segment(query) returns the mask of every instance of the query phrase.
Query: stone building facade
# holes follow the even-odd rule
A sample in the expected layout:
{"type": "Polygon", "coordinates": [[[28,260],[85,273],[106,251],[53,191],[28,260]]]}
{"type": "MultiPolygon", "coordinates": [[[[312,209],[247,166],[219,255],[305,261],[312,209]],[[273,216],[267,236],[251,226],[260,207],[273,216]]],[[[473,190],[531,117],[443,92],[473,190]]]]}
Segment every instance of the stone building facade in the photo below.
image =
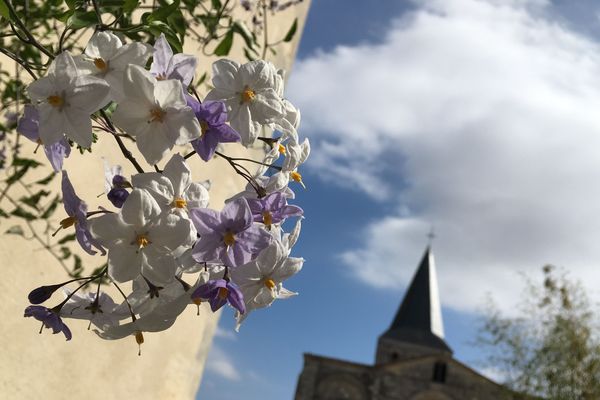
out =
{"type": "Polygon", "coordinates": [[[428,246],[391,326],[379,337],[374,365],[367,365],[310,354],[304,354],[304,367],[299,378],[295,400],[504,400],[517,399],[510,391],[485,377],[453,358],[451,349],[445,341],[433,254],[428,246]]]}

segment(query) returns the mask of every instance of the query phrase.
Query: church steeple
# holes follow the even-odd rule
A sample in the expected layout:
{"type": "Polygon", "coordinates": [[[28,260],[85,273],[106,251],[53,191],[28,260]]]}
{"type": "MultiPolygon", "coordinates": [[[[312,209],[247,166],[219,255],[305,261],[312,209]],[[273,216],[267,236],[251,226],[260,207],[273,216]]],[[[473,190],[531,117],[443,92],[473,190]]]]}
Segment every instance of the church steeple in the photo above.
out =
{"type": "Polygon", "coordinates": [[[434,258],[429,245],[425,251],[424,255],[393,321],[389,329],[380,336],[376,357],[376,363],[388,362],[398,359],[408,358],[421,355],[453,352],[443,339],[444,334],[434,258]]]}

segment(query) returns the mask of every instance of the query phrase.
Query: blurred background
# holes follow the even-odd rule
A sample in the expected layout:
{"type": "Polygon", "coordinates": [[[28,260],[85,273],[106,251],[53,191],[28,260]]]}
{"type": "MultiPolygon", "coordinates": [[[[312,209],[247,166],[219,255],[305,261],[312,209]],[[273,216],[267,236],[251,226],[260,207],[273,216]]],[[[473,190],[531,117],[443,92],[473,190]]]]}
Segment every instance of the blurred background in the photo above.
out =
{"type": "Polygon", "coordinates": [[[302,173],[308,190],[296,189],[297,201],[306,210],[302,236],[293,253],[306,259],[303,271],[285,285],[301,295],[274,304],[270,309],[253,313],[236,334],[231,310],[225,310],[219,323],[197,399],[293,399],[304,351],[372,365],[378,336],[389,327],[428,241],[427,235],[433,227],[436,236],[433,241],[447,343],[454,349],[454,357],[492,378],[502,380],[502,374],[481,365],[481,349],[474,344],[490,297],[507,317],[517,315],[520,296],[526,288],[524,275],[540,282],[542,266],[549,262],[567,269],[570,278],[581,281],[593,304],[599,299],[600,217],[600,134],[600,46],[600,5],[596,1],[492,0],[357,1],[351,0],[313,0],[285,95],[302,110],[301,134],[311,139],[312,154],[302,173]]]}

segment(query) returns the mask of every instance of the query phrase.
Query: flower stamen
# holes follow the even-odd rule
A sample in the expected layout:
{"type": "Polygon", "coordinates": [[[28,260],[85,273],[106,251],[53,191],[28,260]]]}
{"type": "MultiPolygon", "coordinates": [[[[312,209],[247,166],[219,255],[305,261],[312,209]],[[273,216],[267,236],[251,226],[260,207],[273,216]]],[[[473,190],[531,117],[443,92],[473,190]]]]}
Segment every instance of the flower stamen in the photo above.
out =
{"type": "Polygon", "coordinates": [[[225,243],[227,247],[234,245],[236,240],[235,238],[235,234],[233,232],[229,231],[227,231],[223,236],[224,243],[225,243]]]}
{"type": "Polygon", "coordinates": [[[101,58],[95,58],[94,60],[94,64],[99,71],[104,72],[108,69],[108,65],[106,61],[105,61],[101,58]]]}
{"type": "Polygon", "coordinates": [[[74,225],[77,221],[76,217],[70,216],[60,221],[60,225],[62,229],[65,229],[69,227],[74,225]]]}
{"type": "Polygon", "coordinates": [[[264,281],[264,285],[269,289],[273,289],[276,285],[274,281],[275,280],[273,280],[269,278],[264,281]]]}
{"type": "Polygon", "coordinates": [[[204,135],[209,129],[209,124],[205,121],[207,120],[200,120],[199,122],[201,129],[201,136],[205,136],[204,135]]]}
{"type": "Polygon", "coordinates": [[[48,105],[49,103],[51,106],[59,108],[63,106],[64,105],[64,101],[63,97],[56,95],[52,95],[47,98],[48,105]]]}
{"type": "Polygon", "coordinates": [[[177,198],[172,201],[172,206],[180,209],[188,207],[187,206],[187,201],[184,199],[180,197],[177,198]]]}
{"type": "Polygon", "coordinates": [[[162,123],[166,114],[160,107],[156,107],[150,110],[150,118],[149,123],[154,122],[158,122],[162,123]]]}
{"type": "Polygon", "coordinates": [[[139,247],[141,249],[151,244],[151,242],[146,234],[142,234],[137,236],[135,242],[139,247]]]}
{"type": "Polygon", "coordinates": [[[221,287],[220,287],[218,291],[218,297],[222,299],[227,299],[228,294],[229,292],[227,288],[221,287]]]}
{"type": "Polygon", "coordinates": [[[264,211],[262,214],[263,219],[263,223],[268,227],[270,228],[273,222],[273,220],[271,212],[267,211],[264,211]]]}
{"type": "Polygon", "coordinates": [[[245,90],[240,94],[242,103],[248,103],[254,100],[256,96],[256,92],[247,86],[243,89],[245,90]]]}

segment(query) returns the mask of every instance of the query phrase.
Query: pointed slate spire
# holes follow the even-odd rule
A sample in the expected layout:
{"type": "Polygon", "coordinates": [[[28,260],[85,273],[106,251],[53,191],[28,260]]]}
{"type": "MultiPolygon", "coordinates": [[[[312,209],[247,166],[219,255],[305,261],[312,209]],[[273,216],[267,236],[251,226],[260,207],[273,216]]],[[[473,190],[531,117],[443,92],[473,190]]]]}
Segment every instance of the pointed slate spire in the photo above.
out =
{"type": "Polygon", "coordinates": [[[444,351],[452,352],[449,346],[445,343],[441,310],[434,259],[430,247],[428,246],[397,313],[390,327],[380,338],[423,346],[444,351]]]}

